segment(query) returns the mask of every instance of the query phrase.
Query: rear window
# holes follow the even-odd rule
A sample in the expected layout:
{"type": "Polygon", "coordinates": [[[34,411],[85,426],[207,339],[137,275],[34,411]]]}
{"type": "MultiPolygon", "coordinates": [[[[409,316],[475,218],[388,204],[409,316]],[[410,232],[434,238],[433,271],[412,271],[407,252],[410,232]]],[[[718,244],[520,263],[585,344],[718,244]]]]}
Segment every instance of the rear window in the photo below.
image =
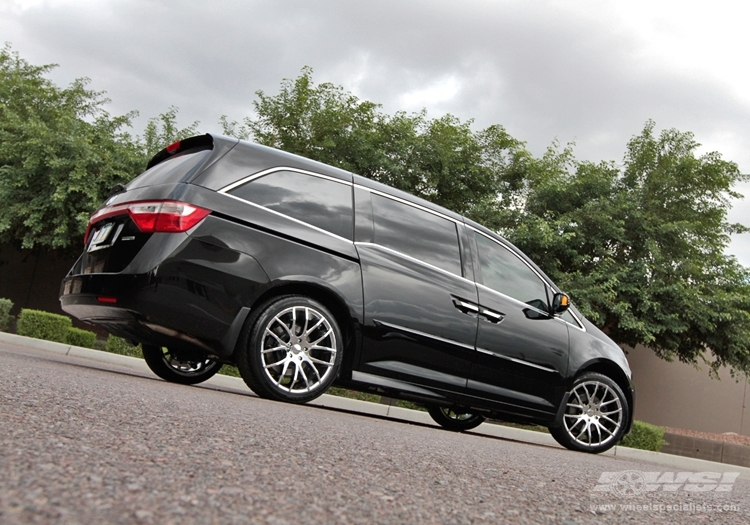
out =
{"type": "Polygon", "coordinates": [[[211,154],[211,150],[203,150],[197,152],[178,155],[160,163],[141,174],[127,185],[128,190],[149,186],[173,183],[181,183],[191,180],[205,159],[211,154]]]}

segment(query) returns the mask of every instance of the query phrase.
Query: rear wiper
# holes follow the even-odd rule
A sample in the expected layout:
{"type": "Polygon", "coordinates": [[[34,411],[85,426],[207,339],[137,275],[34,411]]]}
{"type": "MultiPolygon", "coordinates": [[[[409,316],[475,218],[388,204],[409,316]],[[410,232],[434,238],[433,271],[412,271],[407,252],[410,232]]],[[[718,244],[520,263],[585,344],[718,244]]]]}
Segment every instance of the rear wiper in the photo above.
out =
{"type": "Polygon", "coordinates": [[[121,184],[117,184],[112,187],[108,196],[108,198],[110,198],[115,195],[122,193],[126,191],[126,187],[121,184]]]}

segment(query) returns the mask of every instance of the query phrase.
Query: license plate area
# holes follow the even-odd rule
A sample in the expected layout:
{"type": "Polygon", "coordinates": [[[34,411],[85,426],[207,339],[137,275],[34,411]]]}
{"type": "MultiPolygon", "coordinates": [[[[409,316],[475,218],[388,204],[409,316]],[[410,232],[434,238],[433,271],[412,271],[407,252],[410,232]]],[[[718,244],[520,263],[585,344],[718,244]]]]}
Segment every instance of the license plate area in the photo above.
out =
{"type": "Polygon", "coordinates": [[[107,222],[95,228],[91,236],[87,249],[89,253],[111,247],[117,240],[123,228],[123,223],[107,222]]]}

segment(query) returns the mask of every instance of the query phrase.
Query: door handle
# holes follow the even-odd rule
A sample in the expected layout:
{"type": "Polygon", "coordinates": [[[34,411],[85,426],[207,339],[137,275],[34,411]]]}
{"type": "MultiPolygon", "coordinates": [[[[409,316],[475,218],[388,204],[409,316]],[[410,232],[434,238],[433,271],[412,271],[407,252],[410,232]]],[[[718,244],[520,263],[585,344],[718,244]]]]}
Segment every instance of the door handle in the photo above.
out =
{"type": "Polygon", "coordinates": [[[501,323],[504,319],[505,315],[499,312],[497,312],[484,308],[482,308],[479,314],[480,317],[494,324],[501,323]]]}
{"type": "Polygon", "coordinates": [[[467,301],[460,299],[456,297],[452,297],[452,301],[454,305],[457,309],[463,313],[471,315],[476,315],[480,313],[480,308],[476,305],[467,301]]]}

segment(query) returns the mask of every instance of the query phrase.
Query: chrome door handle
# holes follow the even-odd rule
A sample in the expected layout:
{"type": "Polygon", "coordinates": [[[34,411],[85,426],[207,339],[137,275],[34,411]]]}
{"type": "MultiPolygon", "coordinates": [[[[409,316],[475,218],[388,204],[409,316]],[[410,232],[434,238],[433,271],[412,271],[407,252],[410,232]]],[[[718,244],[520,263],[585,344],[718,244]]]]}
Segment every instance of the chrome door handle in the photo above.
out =
{"type": "Polygon", "coordinates": [[[476,305],[467,301],[460,299],[456,297],[452,297],[452,301],[454,305],[457,309],[463,313],[471,315],[475,315],[479,314],[480,308],[476,305]]]}

